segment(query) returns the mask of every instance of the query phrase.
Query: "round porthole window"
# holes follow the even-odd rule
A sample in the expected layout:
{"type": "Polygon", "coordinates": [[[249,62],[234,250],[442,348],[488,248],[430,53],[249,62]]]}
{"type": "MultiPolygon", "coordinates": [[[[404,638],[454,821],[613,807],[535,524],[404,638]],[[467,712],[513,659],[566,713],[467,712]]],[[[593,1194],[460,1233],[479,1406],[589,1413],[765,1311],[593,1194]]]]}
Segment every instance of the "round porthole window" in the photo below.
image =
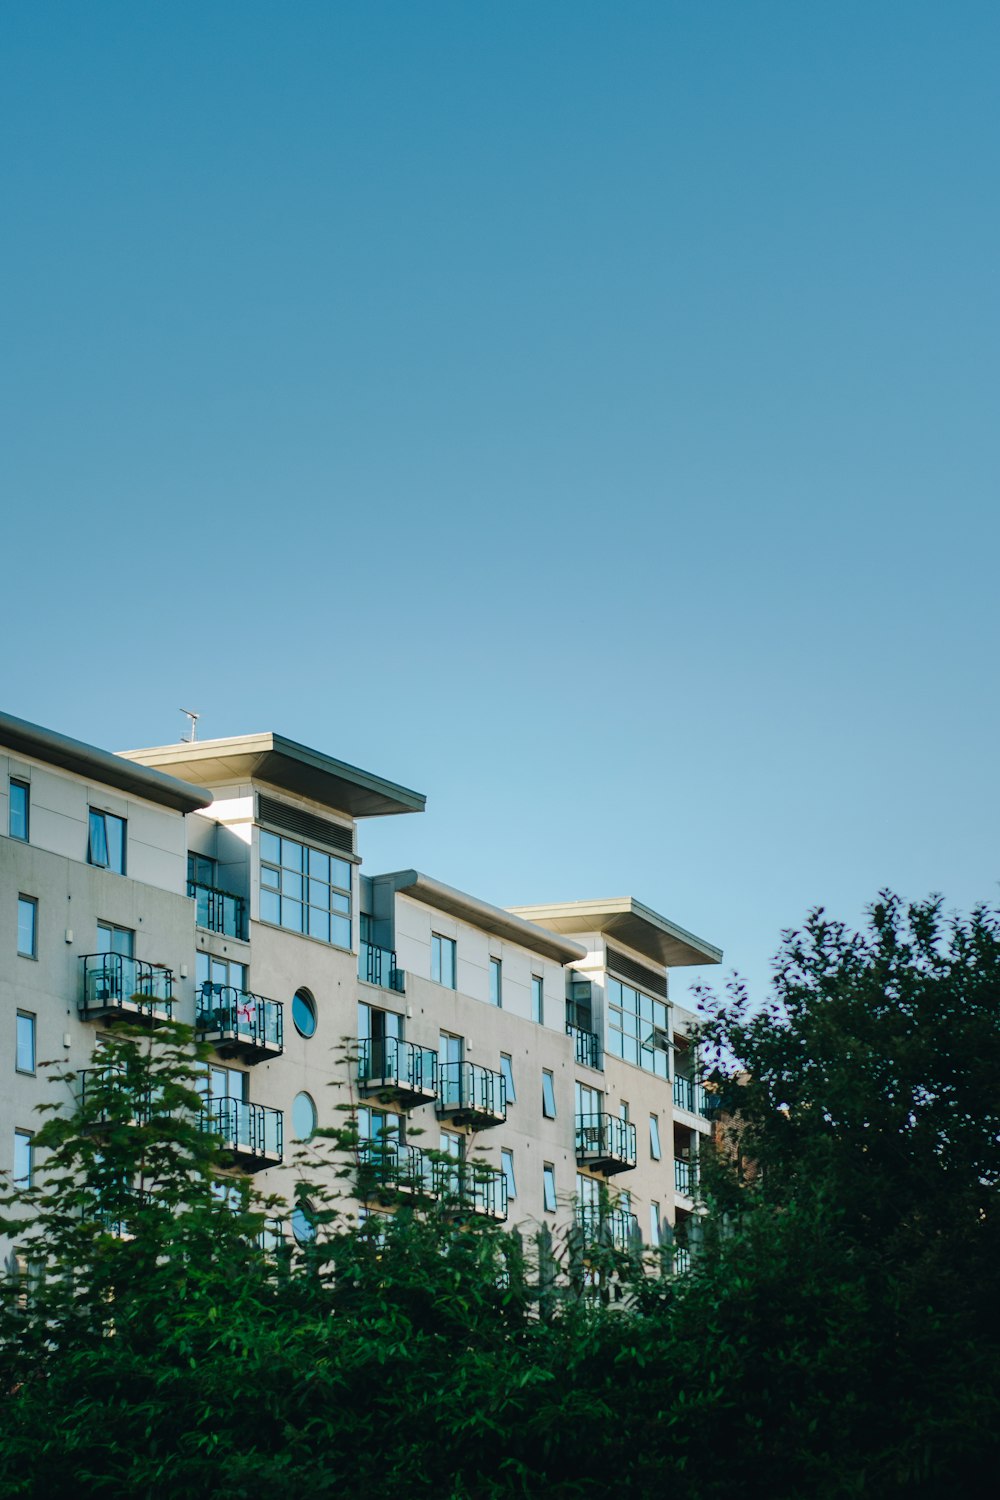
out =
{"type": "Polygon", "coordinates": [[[315,1001],[309,991],[305,989],[301,989],[295,993],[292,1003],[292,1018],[296,1029],[302,1037],[309,1038],[313,1036],[316,1029],[317,1021],[315,1001]]]}
{"type": "Polygon", "coordinates": [[[293,1131],[295,1139],[301,1141],[308,1141],[314,1133],[317,1123],[317,1114],[315,1105],[311,1096],[305,1092],[300,1092],[295,1098],[292,1108],[292,1119],[293,1131]]]}
{"type": "Polygon", "coordinates": [[[312,1209],[307,1200],[303,1200],[300,1204],[295,1207],[291,1215],[291,1226],[293,1235],[297,1243],[302,1246],[308,1244],[315,1238],[316,1230],[312,1217],[312,1209]]]}

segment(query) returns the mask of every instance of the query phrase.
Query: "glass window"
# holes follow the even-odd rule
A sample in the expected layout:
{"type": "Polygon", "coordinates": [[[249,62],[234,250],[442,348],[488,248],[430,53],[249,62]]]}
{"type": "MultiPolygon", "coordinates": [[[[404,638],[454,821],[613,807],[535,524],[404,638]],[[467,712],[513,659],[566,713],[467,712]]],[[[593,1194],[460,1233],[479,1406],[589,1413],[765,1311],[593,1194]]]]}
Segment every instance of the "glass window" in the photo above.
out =
{"type": "Polygon", "coordinates": [[[649,1118],[649,1129],[650,1155],[653,1160],[659,1161],[661,1158],[661,1149],[658,1116],[652,1113],[649,1118]]]}
{"type": "Polygon", "coordinates": [[[490,1003],[497,1008],[502,1008],[502,964],[499,958],[490,957],[490,1003]]]}
{"type": "Polygon", "coordinates": [[[37,957],[37,901],[31,897],[19,895],[18,905],[17,950],[19,955],[31,958],[37,957]]]}
{"type": "Polygon", "coordinates": [[[311,1096],[306,1092],[300,1092],[295,1097],[292,1108],[292,1117],[293,1133],[296,1140],[307,1141],[312,1137],[317,1125],[317,1113],[315,1104],[311,1096]]]}
{"type": "Polygon", "coordinates": [[[501,1166],[506,1181],[508,1197],[512,1199],[517,1196],[514,1169],[514,1158],[512,1150],[504,1148],[501,1151],[501,1166]]]}
{"type": "Polygon", "coordinates": [[[577,1178],[577,1200],[582,1209],[598,1209],[600,1202],[600,1185],[597,1179],[578,1173],[577,1178]]]}
{"type": "Polygon", "coordinates": [[[650,1203],[650,1245],[654,1247],[660,1246],[660,1204],[654,1201],[650,1203]]]}
{"type": "Polygon", "coordinates": [[[16,1018],[16,1071],[24,1073],[34,1074],[36,1069],[36,1016],[18,1010],[16,1018]]]}
{"type": "Polygon", "coordinates": [[[608,975],[606,988],[607,1000],[607,1051],[666,1080],[669,1075],[669,1007],[665,1000],[649,996],[608,975]]]}
{"type": "Polygon", "coordinates": [[[33,1173],[33,1142],[31,1133],[20,1130],[15,1130],[14,1141],[14,1164],[13,1179],[16,1187],[26,1188],[31,1186],[33,1173]]]}
{"type": "Polygon", "coordinates": [[[126,957],[134,957],[134,932],[129,929],[118,927],[108,923],[98,922],[97,927],[98,953],[114,953],[126,957]]]}
{"type": "Polygon", "coordinates": [[[27,842],[29,838],[29,787],[27,783],[11,779],[9,787],[9,834],[11,838],[27,842]]]}
{"type": "Polygon", "coordinates": [[[296,1029],[303,1038],[309,1038],[314,1035],[317,1022],[315,1002],[308,990],[300,989],[295,993],[292,1003],[292,1018],[296,1029]]]}
{"type": "Polygon", "coordinates": [[[293,1235],[297,1243],[302,1247],[316,1238],[316,1229],[313,1216],[313,1208],[308,1199],[301,1199],[296,1205],[291,1214],[291,1226],[293,1235]]]}
{"type": "Polygon", "coordinates": [[[542,1095],[543,1115],[547,1118],[556,1118],[556,1105],[554,1089],[554,1080],[552,1072],[548,1070],[543,1070],[542,1077],[542,1095]]]}
{"type": "Polygon", "coordinates": [[[543,1167],[543,1201],[545,1211],[555,1213],[557,1208],[555,1174],[555,1170],[553,1164],[545,1163],[543,1167]]]}
{"type": "Polygon", "coordinates": [[[456,989],[456,944],[454,940],[432,933],[431,944],[431,977],[433,981],[452,989],[456,989]]]}
{"type": "Polygon", "coordinates": [[[516,1098],[511,1055],[501,1053],[500,1057],[501,1071],[506,1087],[506,1098],[508,1103],[515,1102],[516,1098]]]}
{"type": "Polygon", "coordinates": [[[109,813],[90,809],[88,863],[122,875],[126,874],[126,820],[109,813]]]}
{"type": "Polygon", "coordinates": [[[261,920],[345,949],[351,949],[351,890],[352,868],[350,863],[293,840],[276,835],[262,829],[259,836],[260,866],[260,894],[259,911],[261,920]]]}
{"type": "Polygon", "coordinates": [[[532,1019],[539,1024],[544,1023],[544,993],[543,980],[541,976],[532,976],[531,984],[532,996],[532,1019]]]}

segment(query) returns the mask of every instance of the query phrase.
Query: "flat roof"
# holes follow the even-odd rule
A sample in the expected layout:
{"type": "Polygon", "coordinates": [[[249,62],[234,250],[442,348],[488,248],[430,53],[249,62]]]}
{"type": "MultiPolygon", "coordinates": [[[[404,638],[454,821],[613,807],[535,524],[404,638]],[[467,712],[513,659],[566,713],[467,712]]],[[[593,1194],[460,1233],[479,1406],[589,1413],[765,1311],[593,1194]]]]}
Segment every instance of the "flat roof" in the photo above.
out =
{"type": "Polygon", "coordinates": [[[586,951],[579,943],[502,908],[497,907],[442,883],[416,870],[406,870],[372,876],[373,883],[389,883],[395,891],[423,902],[488,932],[563,964],[585,957],[586,951]]]}
{"type": "Polygon", "coordinates": [[[164,769],[202,786],[218,786],[236,782],[260,781],[357,818],[424,811],[426,796],[269,731],[263,733],[123,751],[119,755],[131,761],[164,769]]]}
{"type": "Polygon", "coordinates": [[[510,907],[511,912],[525,919],[564,934],[599,931],[666,967],[677,967],[721,963],[723,956],[722,950],[689,932],[630,896],[597,900],[587,900],[568,903],[510,907]]]}
{"type": "Polygon", "coordinates": [[[208,806],[212,800],[211,794],[202,787],[152,769],[129,763],[113,753],[5,713],[0,713],[0,744],[12,751],[70,771],[91,781],[116,788],[183,813],[193,812],[208,806]]]}

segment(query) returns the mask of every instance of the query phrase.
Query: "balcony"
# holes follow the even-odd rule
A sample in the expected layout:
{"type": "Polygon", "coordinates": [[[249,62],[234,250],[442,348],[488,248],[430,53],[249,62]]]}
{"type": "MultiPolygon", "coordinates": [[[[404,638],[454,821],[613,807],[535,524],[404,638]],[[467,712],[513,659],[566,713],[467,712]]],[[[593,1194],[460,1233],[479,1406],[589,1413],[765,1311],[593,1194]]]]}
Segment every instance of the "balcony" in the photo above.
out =
{"type": "Polygon", "coordinates": [[[583,1238],[585,1251],[603,1246],[624,1253],[636,1248],[641,1249],[641,1238],[636,1215],[623,1209],[611,1209],[603,1211],[597,1207],[578,1207],[576,1215],[576,1224],[583,1238]]]}
{"type": "Polygon", "coordinates": [[[187,888],[188,896],[194,899],[196,907],[196,925],[216,933],[245,941],[247,937],[246,903],[243,897],[189,880],[187,888]]]}
{"type": "Polygon", "coordinates": [[[576,1155],[578,1163],[606,1175],[610,1175],[635,1168],[636,1162],[636,1130],[635,1125],[605,1113],[577,1115],[576,1119],[576,1155]]]}
{"type": "Polygon", "coordinates": [[[431,1197],[437,1192],[434,1166],[422,1150],[389,1138],[361,1140],[358,1147],[358,1195],[363,1198],[377,1197],[387,1202],[397,1201],[401,1197],[423,1194],[431,1197]]]}
{"type": "Polygon", "coordinates": [[[120,954],[105,953],[81,956],[82,993],[78,1008],[82,1019],[91,1020],[120,1018],[152,1025],[170,1020],[172,1012],[172,971],[164,966],[134,959],[120,954]]]}
{"type": "Polygon", "coordinates": [[[501,1124],[507,1119],[506,1084],[502,1075],[480,1065],[465,1061],[439,1065],[439,1093],[436,1105],[437,1115],[453,1124],[480,1129],[501,1124]]]}
{"type": "Polygon", "coordinates": [[[673,1270],[675,1274],[683,1274],[689,1272],[691,1268],[691,1254],[688,1248],[681,1246],[675,1246],[673,1252],[673,1270]]]}
{"type": "Polygon", "coordinates": [[[476,1164],[466,1163],[456,1159],[436,1162],[434,1169],[434,1188],[448,1210],[459,1215],[469,1214],[501,1221],[508,1217],[508,1193],[506,1177],[502,1171],[476,1164]]]}
{"type": "Polygon", "coordinates": [[[151,1095],[147,1092],[139,1098],[127,1085],[127,1073],[123,1067],[106,1067],[81,1070],[76,1076],[78,1106],[82,1116],[81,1127],[89,1132],[102,1133],[115,1126],[137,1126],[147,1122],[151,1112],[151,1095]]]}
{"type": "Polygon", "coordinates": [[[690,1113],[697,1114],[703,1116],[707,1115],[705,1090],[701,1084],[690,1078],[678,1075],[674,1078],[673,1091],[673,1100],[675,1107],[683,1109],[690,1113]]]}
{"type": "Polygon", "coordinates": [[[358,977],[367,983],[401,993],[405,992],[405,971],[396,967],[396,951],[380,947],[362,940],[359,946],[358,977]]]}
{"type": "Polygon", "coordinates": [[[282,1003],[228,986],[205,982],[197,992],[195,1025],[198,1039],[212,1044],[221,1056],[241,1058],[250,1064],[283,1052],[283,1007],[282,1003]]]}
{"type": "Polygon", "coordinates": [[[566,1033],[573,1039],[575,1059],[576,1063],[598,1070],[602,1068],[600,1039],[596,1033],[569,1023],[566,1023],[566,1033]]]}
{"type": "Polygon", "coordinates": [[[674,1165],[674,1173],[675,1191],[689,1197],[693,1197],[697,1184],[697,1161],[680,1158],[675,1158],[674,1165]]]}
{"type": "Polygon", "coordinates": [[[201,1118],[202,1128],[221,1137],[223,1149],[232,1154],[234,1163],[248,1171],[255,1171],[281,1163],[283,1156],[283,1116],[280,1110],[227,1097],[206,1099],[201,1118]]]}
{"type": "Polygon", "coordinates": [[[436,1098],[438,1087],[438,1058],[435,1052],[392,1037],[378,1039],[362,1038],[358,1044],[358,1076],[359,1090],[363,1096],[377,1095],[381,1099],[407,1109],[431,1102],[436,1098]]]}
{"type": "Polygon", "coordinates": [[[266,1256],[274,1256],[285,1247],[285,1236],[283,1222],[277,1217],[266,1217],[262,1226],[255,1237],[255,1247],[266,1256]]]}

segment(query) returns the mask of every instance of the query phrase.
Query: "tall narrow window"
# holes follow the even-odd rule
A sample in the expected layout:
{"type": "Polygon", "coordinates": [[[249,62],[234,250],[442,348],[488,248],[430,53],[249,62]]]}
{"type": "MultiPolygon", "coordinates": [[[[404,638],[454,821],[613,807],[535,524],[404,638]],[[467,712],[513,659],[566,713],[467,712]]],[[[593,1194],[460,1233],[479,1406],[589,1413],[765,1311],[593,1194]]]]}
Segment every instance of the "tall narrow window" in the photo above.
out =
{"type": "Polygon", "coordinates": [[[89,809],[89,832],[88,863],[122,875],[126,874],[126,820],[110,813],[89,809]]]}
{"type": "Polygon", "coordinates": [[[658,1161],[661,1159],[661,1150],[658,1115],[651,1114],[649,1118],[649,1131],[650,1153],[651,1159],[658,1161]]]}
{"type": "Polygon", "coordinates": [[[15,1186],[23,1188],[30,1187],[32,1183],[33,1171],[33,1142],[31,1133],[21,1130],[15,1130],[14,1139],[14,1165],[13,1178],[15,1186]]]}
{"type": "Polygon", "coordinates": [[[501,1071],[506,1087],[506,1099],[508,1104],[516,1101],[516,1096],[511,1056],[502,1052],[500,1056],[501,1071]]]}
{"type": "Polygon", "coordinates": [[[451,989],[456,989],[456,944],[454,940],[437,934],[432,934],[431,943],[431,980],[451,989]]]}
{"type": "Polygon", "coordinates": [[[11,779],[9,787],[9,837],[25,842],[29,841],[29,812],[30,800],[29,787],[27,783],[11,779]]]}
{"type": "Polygon", "coordinates": [[[131,958],[134,954],[134,931],[107,923],[98,922],[97,927],[98,953],[112,953],[131,958]]]}
{"type": "Polygon", "coordinates": [[[37,958],[37,914],[38,904],[35,898],[19,895],[18,904],[17,949],[18,955],[30,958],[37,958]]]}
{"type": "Polygon", "coordinates": [[[660,1203],[653,1201],[650,1204],[650,1245],[655,1248],[660,1245],[660,1203]]]}
{"type": "Polygon", "coordinates": [[[555,1170],[553,1164],[545,1163],[543,1167],[543,1205],[546,1212],[556,1212],[557,1206],[556,1193],[555,1170]]]}
{"type": "Polygon", "coordinates": [[[542,1101],[543,1115],[547,1118],[556,1118],[556,1103],[554,1089],[554,1080],[553,1073],[548,1070],[543,1070],[542,1077],[542,1101]]]}
{"type": "Polygon", "coordinates": [[[542,977],[533,975],[531,981],[532,1003],[532,1019],[539,1024],[544,1023],[544,1000],[543,981],[542,977]]]}
{"type": "Polygon", "coordinates": [[[512,1199],[517,1196],[514,1168],[514,1158],[512,1150],[504,1148],[501,1151],[501,1160],[502,1170],[506,1181],[508,1198],[512,1199]]]}
{"type": "Polygon", "coordinates": [[[26,1012],[18,1011],[16,1018],[16,1071],[33,1075],[36,1070],[36,1019],[34,1015],[26,1012]]]}
{"type": "Polygon", "coordinates": [[[497,1008],[502,1008],[502,966],[500,958],[490,957],[490,1003],[497,1008]]]}

